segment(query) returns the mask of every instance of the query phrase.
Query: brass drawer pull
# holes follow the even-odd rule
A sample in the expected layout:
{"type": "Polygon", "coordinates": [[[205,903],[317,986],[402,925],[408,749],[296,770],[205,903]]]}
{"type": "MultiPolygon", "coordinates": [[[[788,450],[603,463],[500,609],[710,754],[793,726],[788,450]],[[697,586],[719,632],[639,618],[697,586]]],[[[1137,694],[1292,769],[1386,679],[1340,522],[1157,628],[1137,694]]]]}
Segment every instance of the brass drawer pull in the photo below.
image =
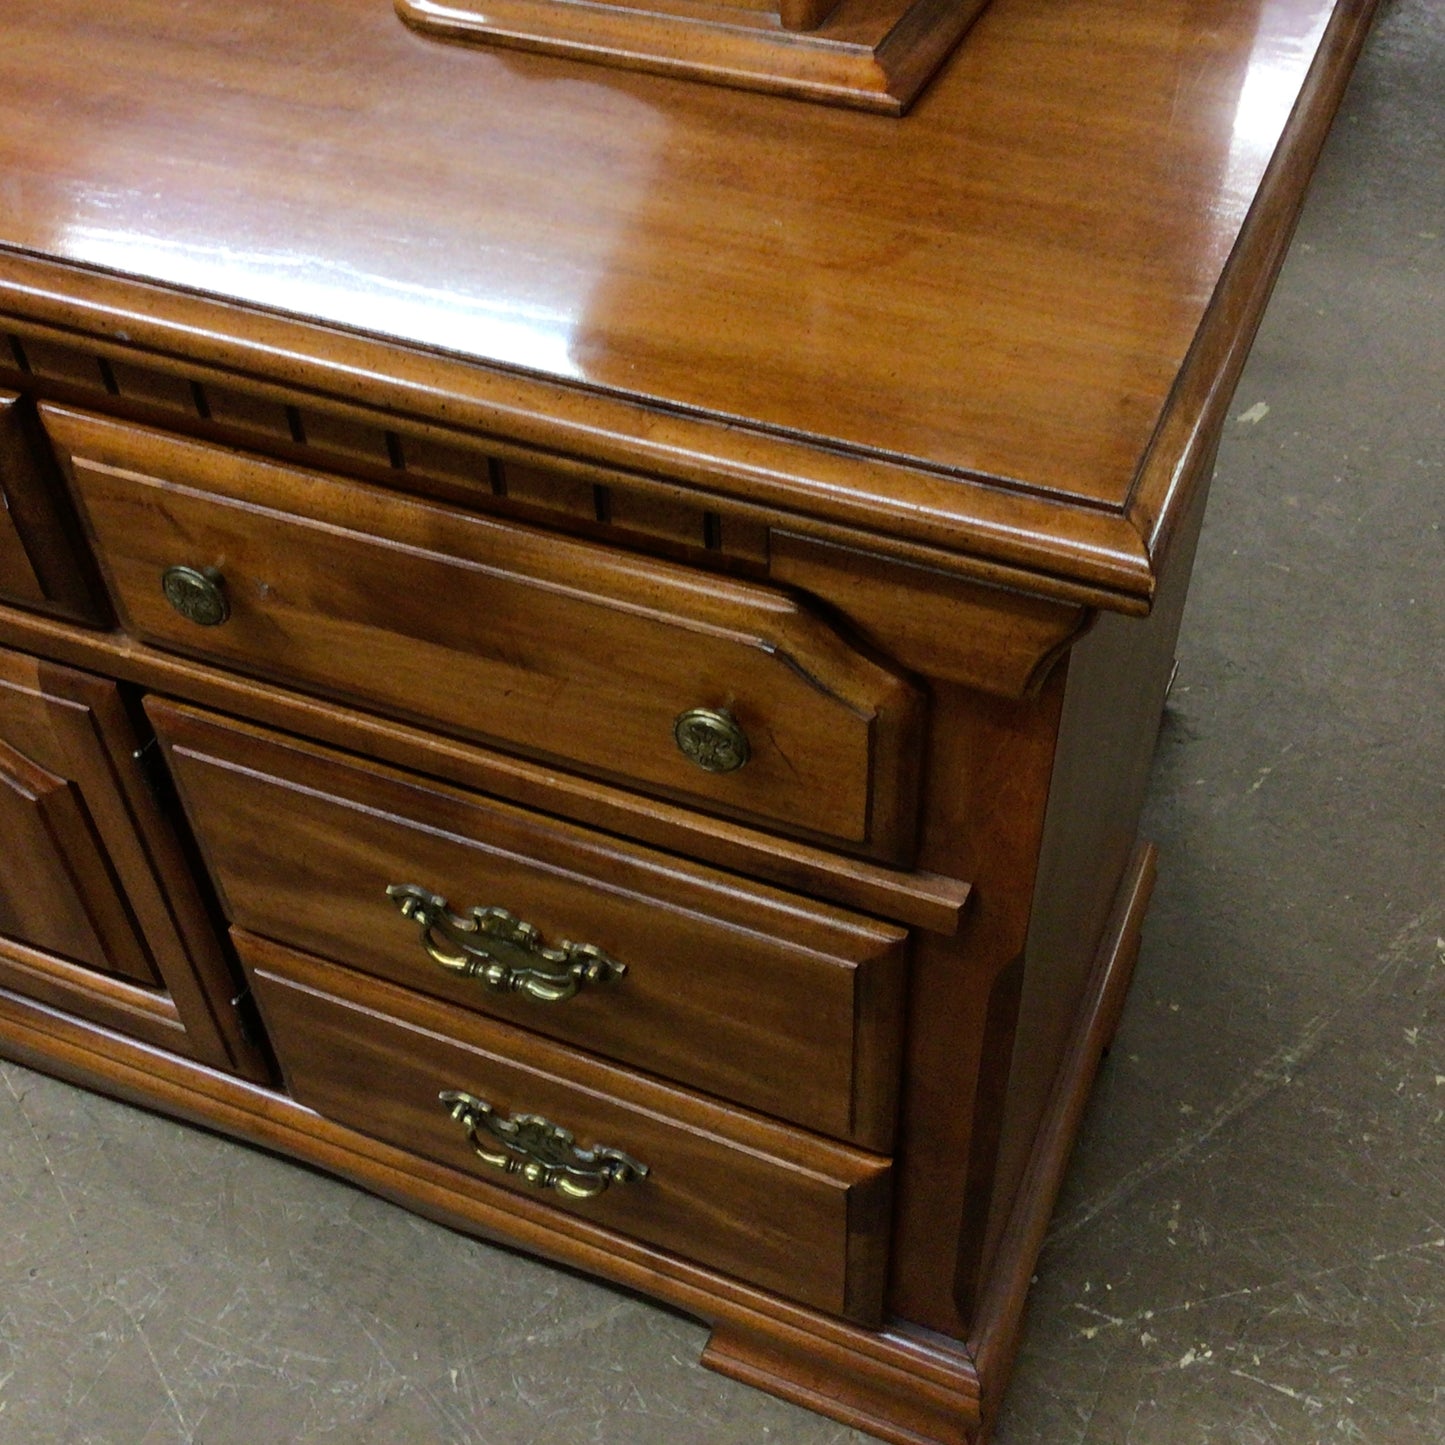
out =
{"type": "Polygon", "coordinates": [[[611,1185],[640,1181],[648,1176],[650,1168],[616,1149],[601,1146],[591,1149],[578,1149],[573,1133],[537,1115],[519,1114],[509,1119],[498,1115],[489,1103],[464,1092],[444,1091],[437,1097],[450,1116],[462,1125],[476,1154],[488,1165],[504,1173],[520,1175],[524,1181],[540,1189],[552,1189],[572,1199],[590,1199],[604,1192],[611,1185]]]}
{"type": "Polygon", "coordinates": [[[674,722],[674,738],[678,748],[688,759],[704,770],[715,773],[727,773],[744,767],[750,756],[750,746],[745,732],[727,711],[695,707],[680,714],[674,722]]]}
{"type": "Polygon", "coordinates": [[[423,948],[439,966],[460,977],[475,978],[494,991],[522,993],[536,1001],[552,1003],[571,999],[585,983],[612,983],[624,977],[627,967],[594,945],[563,942],[555,948],[544,945],[537,929],[499,906],[476,906],[463,918],[450,912],[446,899],[414,884],[388,886],[387,894],[405,917],[420,925],[423,948]]]}
{"type": "Polygon", "coordinates": [[[209,627],[223,624],[231,614],[221,573],[213,568],[199,569],[182,565],[168,567],[162,574],[161,583],[165,598],[179,614],[197,625],[209,627]]]}

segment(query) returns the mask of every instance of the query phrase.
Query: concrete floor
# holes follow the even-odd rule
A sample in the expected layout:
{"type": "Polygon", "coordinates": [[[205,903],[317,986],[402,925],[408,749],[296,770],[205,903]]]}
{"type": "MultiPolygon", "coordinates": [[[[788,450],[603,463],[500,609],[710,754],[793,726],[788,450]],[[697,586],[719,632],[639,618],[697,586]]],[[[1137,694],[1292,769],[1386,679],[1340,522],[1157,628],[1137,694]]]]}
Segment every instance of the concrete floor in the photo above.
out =
{"type": "MultiPolygon", "coordinates": [[[[1445,7],[1436,0],[1387,2],[1335,131],[1227,430],[1145,826],[1162,847],[1163,869],[1136,983],[1116,1049],[1105,1067],[1042,1263],[998,1445],[1191,1445],[1195,1442],[1445,1442],[1445,479],[1445,7]]],[[[691,1322],[569,1274],[474,1244],[321,1176],[0,1064],[0,1445],[474,1442],[478,1445],[859,1445],[865,1438],[698,1369],[703,1330],[691,1322]]]]}

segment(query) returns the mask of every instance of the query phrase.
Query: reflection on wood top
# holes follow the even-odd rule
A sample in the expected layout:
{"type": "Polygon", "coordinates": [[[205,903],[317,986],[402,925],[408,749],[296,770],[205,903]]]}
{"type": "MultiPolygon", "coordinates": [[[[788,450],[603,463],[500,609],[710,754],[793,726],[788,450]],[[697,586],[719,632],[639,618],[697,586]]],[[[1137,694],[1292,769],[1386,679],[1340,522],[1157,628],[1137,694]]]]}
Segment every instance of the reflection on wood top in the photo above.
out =
{"type": "MultiPolygon", "coordinates": [[[[825,511],[852,487],[875,486],[900,534],[929,509],[955,520],[927,540],[964,549],[974,544],[968,520],[1041,507],[1079,518],[1079,534],[1128,522],[1136,556],[1115,535],[1087,544],[1120,557],[1111,586],[1147,596],[1154,551],[1178,510],[1182,463],[1243,353],[1372,4],[1359,0],[995,0],[907,118],[892,119],[513,52],[450,45],[409,32],[387,1],[163,0],[8,0],[0,19],[0,246],[329,324],[648,407],[662,420],[722,416],[748,424],[717,435],[803,439],[829,461],[811,499],[825,511]]],[[[1085,573],[1083,542],[1057,569],[1085,573]]],[[[0,282],[22,262],[0,255],[0,282]]]]}

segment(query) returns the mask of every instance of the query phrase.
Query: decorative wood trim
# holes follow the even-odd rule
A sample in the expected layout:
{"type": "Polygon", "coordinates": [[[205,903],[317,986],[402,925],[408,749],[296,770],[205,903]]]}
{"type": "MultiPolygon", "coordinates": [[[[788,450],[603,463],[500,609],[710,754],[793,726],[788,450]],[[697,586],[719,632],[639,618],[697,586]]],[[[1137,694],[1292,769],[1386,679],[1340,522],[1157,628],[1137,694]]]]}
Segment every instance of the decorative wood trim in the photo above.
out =
{"type": "MultiPolygon", "coordinates": [[[[288,1097],[74,1020],[0,990],[0,1055],[85,1088],[221,1132],[310,1164],[452,1228],[530,1252],[648,1294],[710,1323],[790,1343],[803,1358],[826,1362],[825,1374],[876,1382],[880,1390],[920,1395],[938,1405],[955,1398],[966,1412],[979,1395],[971,1359],[960,1344],[904,1326],[873,1331],[786,1300],[520,1195],[387,1145],[323,1118],[288,1097]]],[[[802,1398],[803,1390],[787,1385],[792,1398],[802,1398]]]]}
{"type": "Polygon", "coordinates": [[[757,90],[898,116],[907,108],[966,31],[988,0],[784,0],[755,8],[722,0],[678,0],[613,4],[595,0],[396,0],[397,13],[415,29],[449,39],[488,43],[751,90],[757,90]]]}
{"type": "Polygon", "coordinates": [[[471,362],[5,250],[0,246],[0,317],[12,332],[83,344],[107,359],[129,360],[161,372],[292,403],[302,402],[379,427],[416,426],[437,440],[501,442],[542,467],[581,457],[638,487],[664,485],[679,496],[694,488],[705,509],[733,502],[811,536],[869,548],[977,580],[1128,613],[1147,613],[1154,577],[1141,537],[1129,520],[1112,509],[1075,503],[1007,482],[927,467],[904,458],[606,393],[471,362]]]}

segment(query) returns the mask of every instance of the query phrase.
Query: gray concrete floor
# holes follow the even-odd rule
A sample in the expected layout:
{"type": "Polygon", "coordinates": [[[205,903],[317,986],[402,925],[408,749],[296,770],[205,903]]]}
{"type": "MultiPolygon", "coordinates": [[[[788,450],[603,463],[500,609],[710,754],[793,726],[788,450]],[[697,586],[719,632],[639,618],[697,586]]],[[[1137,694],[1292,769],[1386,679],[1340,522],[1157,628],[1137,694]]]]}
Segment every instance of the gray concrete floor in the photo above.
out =
{"type": "MultiPolygon", "coordinates": [[[[1445,478],[1445,5],[1401,0],[1386,5],[1338,123],[1228,426],[1146,822],[1164,863],[1135,987],[1114,1053],[1106,1064],[1042,1262],[999,1445],[1189,1445],[1193,1442],[1445,1442],[1445,478]]],[[[451,1234],[308,1171],[0,1064],[0,1445],[470,1442],[474,1445],[859,1445],[865,1438],[699,1370],[702,1328],[630,1297],[451,1234]]]]}

